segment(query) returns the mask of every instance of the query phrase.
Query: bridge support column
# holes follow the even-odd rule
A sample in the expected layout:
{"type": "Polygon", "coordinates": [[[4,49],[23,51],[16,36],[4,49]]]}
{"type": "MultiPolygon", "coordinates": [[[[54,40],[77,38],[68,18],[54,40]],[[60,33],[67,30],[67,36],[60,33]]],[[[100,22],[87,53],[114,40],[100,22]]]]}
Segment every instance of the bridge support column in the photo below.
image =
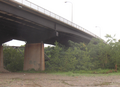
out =
{"type": "Polygon", "coordinates": [[[31,70],[29,69],[41,70],[41,71],[45,70],[45,65],[44,52],[44,44],[42,43],[36,43],[32,44],[26,44],[25,48],[24,59],[24,70],[31,70]]]}
{"type": "Polygon", "coordinates": [[[0,45],[0,68],[4,68],[3,65],[3,47],[4,46],[0,45]]]}

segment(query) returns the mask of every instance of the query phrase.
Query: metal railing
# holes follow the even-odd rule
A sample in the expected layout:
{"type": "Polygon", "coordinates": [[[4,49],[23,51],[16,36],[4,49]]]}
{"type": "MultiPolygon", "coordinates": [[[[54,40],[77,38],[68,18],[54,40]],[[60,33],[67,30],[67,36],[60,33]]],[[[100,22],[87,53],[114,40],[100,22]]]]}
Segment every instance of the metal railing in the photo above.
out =
{"type": "Polygon", "coordinates": [[[58,15],[43,8],[33,3],[26,0],[13,0],[11,1],[15,1],[29,7],[37,11],[41,12],[46,15],[58,20],[71,26],[75,28],[85,32],[93,36],[93,37],[100,38],[101,40],[101,38],[91,32],[84,28],[66,19],[58,15]]]}

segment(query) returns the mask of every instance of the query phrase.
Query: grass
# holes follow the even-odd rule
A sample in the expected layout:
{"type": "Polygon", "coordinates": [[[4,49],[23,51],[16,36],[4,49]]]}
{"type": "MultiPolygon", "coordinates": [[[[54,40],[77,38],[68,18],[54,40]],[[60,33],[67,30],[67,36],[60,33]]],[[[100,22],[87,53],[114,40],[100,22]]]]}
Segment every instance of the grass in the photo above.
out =
{"type": "Polygon", "coordinates": [[[96,84],[93,86],[98,86],[109,85],[112,83],[110,82],[102,82],[104,83],[96,84]]]}
{"type": "Polygon", "coordinates": [[[47,71],[49,70],[41,71],[36,71],[33,69],[26,71],[18,71],[21,73],[46,73],[47,75],[47,73],[56,75],[60,75],[73,76],[82,76],[80,75],[85,76],[96,76],[97,75],[98,76],[103,75],[101,76],[105,75],[109,76],[110,75],[120,75],[120,71],[114,72],[110,72],[109,73],[110,69],[104,69],[90,70],[86,70],[72,71],[65,72],[59,71],[49,71],[51,70],[47,71]],[[108,73],[107,74],[107,72],[108,72],[108,73]]]}

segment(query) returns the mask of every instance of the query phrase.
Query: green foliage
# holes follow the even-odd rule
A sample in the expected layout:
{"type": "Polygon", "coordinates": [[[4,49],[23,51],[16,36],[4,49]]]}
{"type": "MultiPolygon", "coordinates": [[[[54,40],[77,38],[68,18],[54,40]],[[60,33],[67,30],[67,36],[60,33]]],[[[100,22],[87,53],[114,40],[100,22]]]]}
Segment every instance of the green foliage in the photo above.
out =
{"type": "Polygon", "coordinates": [[[69,41],[70,47],[66,49],[63,47],[65,46],[59,45],[56,41],[55,45],[56,43],[55,47],[48,47],[48,50],[46,47],[45,50],[46,54],[50,57],[50,61],[47,61],[46,64],[46,69],[48,69],[54,71],[67,71],[82,70],[89,70],[94,69],[95,65],[92,62],[92,57],[90,56],[90,52],[87,47],[86,44],[82,43],[75,43],[71,41],[69,41]]]}
{"type": "Polygon", "coordinates": [[[55,47],[50,47],[46,48],[47,52],[46,50],[47,55],[49,55],[50,59],[50,61],[47,61],[46,64],[48,70],[59,71],[73,71],[78,70],[76,71],[83,70],[93,70],[101,68],[102,69],[115,69],[115,64],[117,64],[119,70],[120,68],[120,50],[120,41],[117,42],[115,38],[110,35],[106,35],[106,38],[108,38],[108,40],[109,41],[105,42],[102,40],[93,38],[88,44],[82,43],[75,43],[71,41],[69,41],[69,43],[70,47],[66,48],[65,47],[61,45],[56,42],[56,43],[55,47]]]}
{"type": "MultiPolygon", "coordinates": [[[[57,42],[55,42],[55,46],[51,47],[46,47],[45,49],[45,53],[50,59],[50,60],[45,62],[46,70],[47,71],[54,72],[70,72],[71,75],[71,72],[77,72],[77,71],[81,73],[87,72],[91,72],[95,70],[98,70],[94,72],[107,72],[102,70],[104,70],[108,69],[112,70],[115,69],[115,65],[117,65],[117,69],[120,69],[120,39],[117,43],[117,40],[113,37],[112,36],[107,34],[106,37],[108,39],[107,42],[105,42],[102,40],[93,38],[88,44],[81,42],[82,43],[77,43],[70,41],[69,42],[69,46],[71,47],[66,47],[62,45],[57,42]]],[[[4,64],[6,69],[12,71],[21,71],[23,68],[23,57],[24,49],[22,48],[19,49],[21,50],[19,53],[19,50],[16,50],[10,47],[4,46],[4,64]]],[[[23,45],[22,47],[24,47],[23,45]]],[[[31,71],[33,71],[32,69],[31,71]]]]}
{"type": "Polygon", "coordinates": [[[19,71],[23,70],[23,59],[24,61],[23,56],[23,52],[24,54],[23,50],[21,50],[22,54],[16,49],[12,48],[13,47],[4,46],[3,55],[4,53],[4,66],[7,70],[15,72],[15,71],[19,71]]]}
{"type": "Polygon", "coordinates": [[[119,70],[120,68],[120,41],[117,42],[115,38],[115,34],[113,37],[109,35],[106,35],[106,38],[108,38],[107,44],[108,42],[110,50],[109,52],[110,54],[110,59],[113,65],[114,63],[114,65],[117,64],[119,70]]]}

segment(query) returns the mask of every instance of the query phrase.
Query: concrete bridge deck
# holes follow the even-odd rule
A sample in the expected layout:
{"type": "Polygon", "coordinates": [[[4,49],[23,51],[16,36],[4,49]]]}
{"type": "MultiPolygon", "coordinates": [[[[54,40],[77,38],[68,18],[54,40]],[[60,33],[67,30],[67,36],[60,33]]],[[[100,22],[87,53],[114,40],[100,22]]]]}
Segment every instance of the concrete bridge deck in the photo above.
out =
{"type": "MultiPolygon", "coordinates": [[[[54,44],[55,41],[57,41],[62,44],[66,44],[68,40],[71,40],[77,42],[89,42],[91,38],[95,37],[98,38],[96,35],[77,25],[57,15],[46,10],[44,10],[47,14],[49,13],[53,16],[54,14],[56,18],[52,17],[48,15],[44,14],[43,13],[24,4],[16,2],[17,1],[22,1],[20,0],[0,0],[0,24],[1,28],[0,31],[0,36],[1,38],[0,43],[3,43],[7,41],[12,39],[16,39],[26,41],[29,43],[37,43],[43,41],[44,43],[53,44],[54,44]],[[58,19],[58,18],[63,20],[64,21],[58,20],[58,19]],[[66,21],[68,22],[65,22],[66,21]]],[[[22,0],[25,1],[27,0],[22,0]]]]}

